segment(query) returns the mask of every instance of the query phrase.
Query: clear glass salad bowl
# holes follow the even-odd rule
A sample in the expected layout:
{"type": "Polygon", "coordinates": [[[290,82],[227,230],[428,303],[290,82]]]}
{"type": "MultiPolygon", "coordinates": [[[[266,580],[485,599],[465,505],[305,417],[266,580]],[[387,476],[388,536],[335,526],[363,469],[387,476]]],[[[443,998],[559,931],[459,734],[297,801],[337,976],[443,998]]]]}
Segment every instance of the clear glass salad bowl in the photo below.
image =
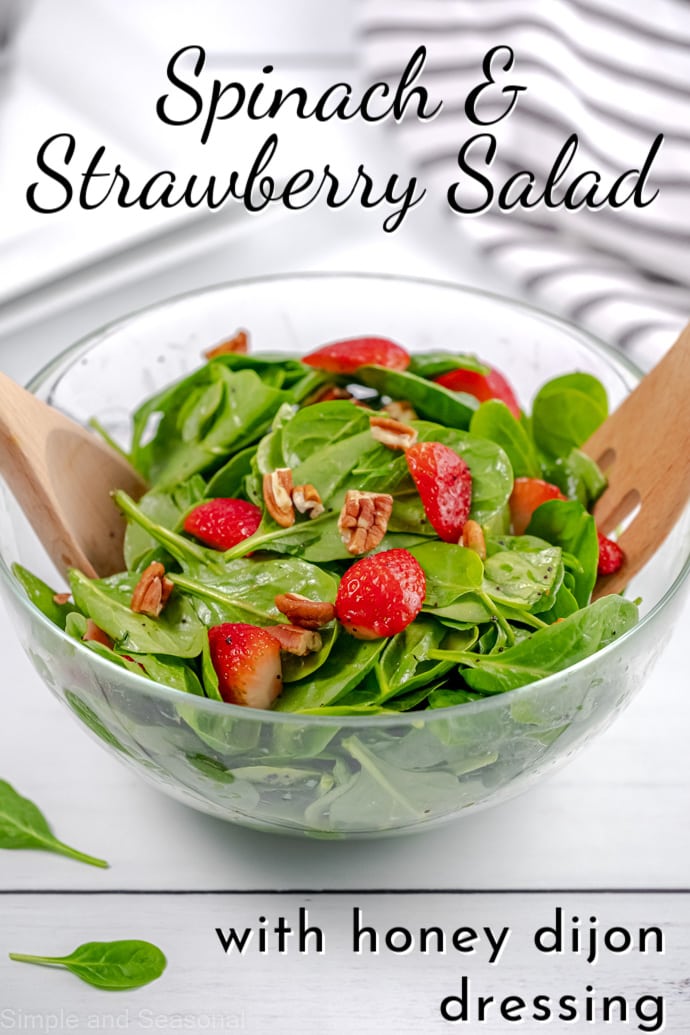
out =
{"type": "MultiPolygon", "coordinates": [[[[663,650],[689,580],[690,508],[628,593],[642,599],[640,624],[598,653],[568,669],[517,690],[450,708],[371,717],[304,716],[243,708],[185,694],[113,666],[50,623],[30,601],[9,570],[15,560],[55,585],[58,579],[16,503],[0,483],[0,582],[25,650],[47,686],[107,749],[169,795],[212,815],[261,830],[321,837],[381,836],[421,830],[512,796],[558,765],[608,725],[642,685],[663,650]]],[[[30,386],[38,395],[84,423],[95,414],[115,439],[127,443],[130,413],[147,396],[200,364],[202,350],[244,327],[250,330],[253,349],[302,353],[328,341],[369,333],[388,336],[415,352],[433,348],[473,352],[506,373],[526,406],[544,380],[575,370],[591,372],[605,384],[613,408],[640,378],[628,361],[578,329],[534,309],[495,296],[450,285],[391,277],[325,274],[278,277],[224,285],[175,298],[111,324],[69,349],[36,377],[30,386]]]]}

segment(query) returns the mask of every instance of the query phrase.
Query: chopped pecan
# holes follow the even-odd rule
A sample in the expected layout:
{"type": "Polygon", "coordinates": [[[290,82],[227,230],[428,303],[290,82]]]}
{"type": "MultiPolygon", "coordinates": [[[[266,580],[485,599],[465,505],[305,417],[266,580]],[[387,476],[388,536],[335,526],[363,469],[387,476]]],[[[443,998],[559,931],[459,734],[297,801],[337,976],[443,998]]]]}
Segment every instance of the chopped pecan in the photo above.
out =
{"type": "Polygon", "coordinates": [[[294,524],[295,516],[292,498],[293,485],[292,478],[292,472],[290,468],[281,468],[264,475],[263,482],[263,495],[266,507],[272,518],[283,527],[289,527],[294,524]]]}
{"type": "Polygon", "coordinates": [[[376,415],[370,417],[370,425],[372,437],[377,441],[393,450],[406,450],[417,443],[417,430],[389,416],[376,415]]]}
{"type": "Polygon", "coordinates": [[[322,639],[318,632],[293,625],[283,624],[270,627],[265,630],[278,641],[282,650],[301,657],[321,649],[322,645],[322,639]]]}
{"type": "Polygon", "coordinates": [[[335,608],[331,603],[324,601],[315,601],[296,593],[288,593],[275,596],[275,605],[280,612],[285,615],[293,625],[309,629],[319,629],[335,619],[335,608]]]}
{"type": "Polygon", "coordinates": [[[85,641],[95,641],[109,648],[113,648],[113,641],[104,630],[102,630],[91,618],[87,618],[86,629],[82,638],[85,641]]]}
{"type": "Polygon", "coordinates": [[[70,599],[71,594],[68,592],[56,592],[53,596],[53,602],[58,605],[63,605],[67,603],[70,599]]]}
{"type": "Polygon", "coordinates": [[[482,560],[486,558],[486,546],[484,534],[482,528],[478,522],[470,519],[466,521],[462,531],[461,544],[477,553],[482,560]]]}
{"type": "Polygon", "coordinates": [[[339,517],[338,526],[342,539],[350,553],[355,555],[365,553],[376,547],[384,537],[392,510],[393,498],[387,494],[349,490],[346,494],[345,501],[339,517]]]}
{"type": "Polygon", "coordinates": [[[292,500],[295,507],[299,513],[306,514],[311,519],[315,518],[323,514],[325,510],[319,494],[315,487],[310,483],[304,485],[294,486],[292,493],[292,500]]]}
{"type": "Polygon", "coordinates": [[[166,577],[164,566],[159,562],[152,562],[142,573],[133,593],[131,603],[131,610],[137,613],[145,614],[151,617],[158,617],[161,613],[167,602],[173,589],[173,582],[166,577]]]}
{"type": "Polygon", "coordinates": [[[391,417],[396,420],[403,422],[407,422],[417,419],[417,414],[409,402],[402,400],[392,400],[382,408],[391,417]]]}
{"type": "Polygon", "coordinates": [[[214,359],[218,356],[226,354],[246,354],[248,351],[248,336],[247,332],[243,330],[239,330],[234,336],[205,351],[203,355],[208,360],[214,359]]]}

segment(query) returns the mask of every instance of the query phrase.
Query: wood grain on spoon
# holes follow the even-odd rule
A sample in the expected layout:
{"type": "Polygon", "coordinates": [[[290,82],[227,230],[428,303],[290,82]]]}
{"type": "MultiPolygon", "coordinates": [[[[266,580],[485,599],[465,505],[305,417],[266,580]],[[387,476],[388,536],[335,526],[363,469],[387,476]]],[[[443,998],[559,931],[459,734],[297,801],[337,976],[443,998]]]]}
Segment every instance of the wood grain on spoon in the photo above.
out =
{"type": "Polygon", "coordinates": [[[0,372],[0,471],[57,568],[63,573],[74,566],[91,577],[112,574],[124,568],[122,547],[125,523],[110,495],[113,489],[122,488],[136,499],[146,490],[143,480],[119,454],[91,432],[43,402],[0,372]]]}
{"type": "Polygon", "coordinates": [[[602,467],[608,479],[607,489],[595,505],[593,512],[598,528],[606,535],[638,510],[618,540],[625,553],[625,561],[619,572],[599,578],[593,595],[595,599],[606,594],[620,592],[651,558],[678,520],[690,497],[690,323],[666,355],[583,446],[583,450],[602,467]]]}

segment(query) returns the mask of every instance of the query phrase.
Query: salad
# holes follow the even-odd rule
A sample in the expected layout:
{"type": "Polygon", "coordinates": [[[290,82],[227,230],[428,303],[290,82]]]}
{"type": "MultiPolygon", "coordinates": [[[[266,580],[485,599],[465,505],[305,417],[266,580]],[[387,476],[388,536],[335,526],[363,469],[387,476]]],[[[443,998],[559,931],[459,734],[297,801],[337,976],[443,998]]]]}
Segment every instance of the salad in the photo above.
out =
{"type": "Polygon", "coordinates": [[[527,415],[506,378],[474,356],[438,351],[415,355],[385,338],[359,338],[328,344],[303,357],[248,353],[246,333],[210,349],[199,369],[150,398],[134,412],[129,459],[150,485],[139,502],[118,491],[113,497],[127,519],[123,572],[98,580],[72,570],[69,592],[56,593],[19,564],[13,570],[32,600],[65,631],[117,665],[183,692],[243,706],[305,714],[372,715],[449,707],[511,690],[578,663],[627,631],[637,621],[637,605],[616,594],[591,601],[597,577],[617,570],[625,559],[618,545],[598,532],[590,510],[607,483],[597,465],[579,448],[607,416],[607,394],[598,379],[581,372],[558,377],[540,388],[527,415]]]}

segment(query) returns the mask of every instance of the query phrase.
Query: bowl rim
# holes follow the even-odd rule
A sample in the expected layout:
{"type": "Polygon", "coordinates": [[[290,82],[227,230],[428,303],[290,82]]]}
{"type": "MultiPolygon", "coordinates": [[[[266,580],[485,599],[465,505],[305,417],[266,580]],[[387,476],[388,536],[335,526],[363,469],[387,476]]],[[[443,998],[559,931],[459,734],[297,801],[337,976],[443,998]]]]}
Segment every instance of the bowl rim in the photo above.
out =
{"type": "MultiPolygon", "coordinates": [[[[631,629],[594,654],[565,669],[510,691],[493,694],[478,700],[436,709],[373,715],[321,715],[310,713],[254,709],[189,694],[117,666],[68,635],[39,610],[24,592],[0,552],[0,577],[20,606],[73,649],[106,675],[117,669],[121,682],[164,701],[183,702],[208,714],[250,721],[288,724],[302,726],[375,727],[380,728],[455,718],[502,707],[507,699],[514,701],[531,693],[550,690],[562,681],[563,675],[582,672],[633,638],[664,610],[677,595],[690,574],[690,550],[680,571],[659,600],[631,629]]],[[[67,361],[96,346],[113,331],[122,329],[142,316],[192,298],[243,287],[290,281],[352,279],[356,280],[396,282],[433,288],[484,299],[508,309],[516,309],[541,322],[569,332],[589,351],[606,359],[612,367],[622,368],[638,382],[644,374],[626,355],[568,319],[521,300],[464,284],[432,278],[373,272],[323,271],[304,271],[281,274],[270,274],[224,281],[167,297],[119,316],[80,338],[46,363],[26,382],[29,391],[36,391],[67,361]]]]}

